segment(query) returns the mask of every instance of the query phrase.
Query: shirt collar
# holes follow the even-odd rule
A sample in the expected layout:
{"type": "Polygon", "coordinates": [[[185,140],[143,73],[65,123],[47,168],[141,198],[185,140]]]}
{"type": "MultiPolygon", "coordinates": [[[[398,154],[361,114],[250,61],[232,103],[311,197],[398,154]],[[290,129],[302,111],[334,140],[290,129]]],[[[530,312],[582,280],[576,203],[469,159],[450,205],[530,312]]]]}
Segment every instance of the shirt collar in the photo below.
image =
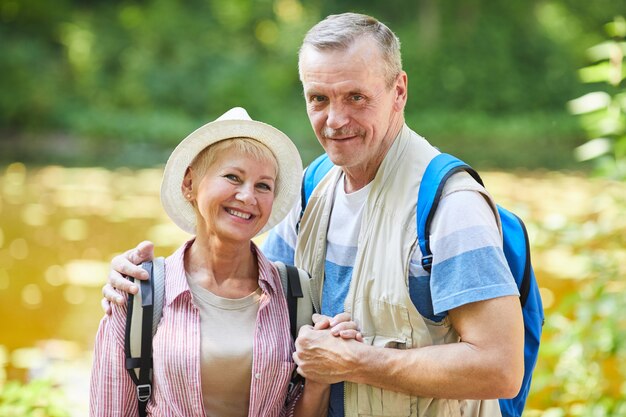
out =
{"type": "MultiPolygon", "coordinates": [[[[171,255],[166,260],[165,305],[169,305],[178,297],[185,293],[191,295],[190,289],[188,284],[184,267],[184,255],[186,250],[193,242],[196,238],[192,238],[181,246],[171,255]]],[[[256,255],[258,263],[259,273],[259,285],[263,292],[273,296],[278,290],[279,280],[277,271],[273,263],[267,259],[254,242],[251,242],[250,250],[256,255]]]]}

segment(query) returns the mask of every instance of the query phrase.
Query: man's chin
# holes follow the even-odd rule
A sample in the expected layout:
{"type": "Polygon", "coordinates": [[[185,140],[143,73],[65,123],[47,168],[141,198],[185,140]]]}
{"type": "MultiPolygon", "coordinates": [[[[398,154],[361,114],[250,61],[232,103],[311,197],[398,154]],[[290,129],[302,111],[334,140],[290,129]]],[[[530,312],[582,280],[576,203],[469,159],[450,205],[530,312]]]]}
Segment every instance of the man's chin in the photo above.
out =
{"type": "Polygon", "coordinates": [[[331,160],[335,165],[338,165],[340,161],[344,161],[352,159],[358,154],[357,143],[358,137],[353,137],[355,138],[336,140],[327,140],[324,147],[326,152],[331,160]]]}

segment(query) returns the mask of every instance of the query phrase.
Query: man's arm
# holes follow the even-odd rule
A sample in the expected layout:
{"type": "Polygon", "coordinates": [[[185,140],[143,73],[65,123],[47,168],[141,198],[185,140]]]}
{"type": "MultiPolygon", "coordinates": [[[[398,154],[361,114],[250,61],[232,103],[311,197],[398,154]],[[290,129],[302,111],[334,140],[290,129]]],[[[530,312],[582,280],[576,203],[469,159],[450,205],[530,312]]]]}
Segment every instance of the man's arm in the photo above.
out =
{"type": "Polygon", "coordinates": [[[108,278],[108,282],[102,287],[103,297],[101,303],[102,307],[106,314],[111,314],[111,302],[121,305],[125,305],[126,299],[120,295],[116,289],[128,293],[136,294],[138,291],[138,285],[131,282],[124,276],[129,276],[134,278],[144,280],[149,278],[148,274],[144,269],[139,266],[142,262],[154,259],[154,246],[152,242],[148,241],[143,241],[135,248],[127,251],[113,258],[108,278]]]}
{"type": "Polygon", "coordinates": [[[305,329],[298,337],[294,357],[299,373],[307,378],[321,382],[330,383],[348,381],[375,386],[392,391],[408,393],[419,397],[461,399],[513,398],[519,391],[524,371],[523,364],[523,320],[518,296],[506,296],[464,305],[449,311],[451,323],[461,337],[461,342],[404,350],[375,347],[349,340],[331,337],[328,332],[305,329]]]}
{"type": "MultiPolygon", "coordinates": [[[[120,305],[125,304],[125,299],[118,291],[135,294],[138,292],[138,285],[128,280],[125,276],[143,280],[148,279],[148,274],[139,266],[142,262],[152,260],[154,256],[154,244],[149,241],[143,241],[133,248],[113,258],[107,282],[102,289],[103,297],[101,304],[105,314],[111,315],[111,302],[120,305]]],[[[262,246],[262,250],[270,260],[275,261],[279,260],[287,264],[293,264],[293,249],[297,237],[295,231],[295,224],[298,218],[300,209],[299,201],[292,209],[287,217],[269,233],[267,238],[262,246]]]]}

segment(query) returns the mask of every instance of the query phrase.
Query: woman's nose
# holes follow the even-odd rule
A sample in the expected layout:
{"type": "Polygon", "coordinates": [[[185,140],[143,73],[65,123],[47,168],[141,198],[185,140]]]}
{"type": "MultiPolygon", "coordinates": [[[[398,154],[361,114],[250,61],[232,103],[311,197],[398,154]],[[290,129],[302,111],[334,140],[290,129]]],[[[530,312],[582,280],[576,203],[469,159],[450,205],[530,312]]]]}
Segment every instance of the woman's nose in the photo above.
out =
{"type": "Polygon", "coordinates": [[[247,205],[251,205],[255,203],[256,199],[252,187],[247,186],[243,186],[238,189],[236,196],[235,195],[236,199],[247,205]]]}

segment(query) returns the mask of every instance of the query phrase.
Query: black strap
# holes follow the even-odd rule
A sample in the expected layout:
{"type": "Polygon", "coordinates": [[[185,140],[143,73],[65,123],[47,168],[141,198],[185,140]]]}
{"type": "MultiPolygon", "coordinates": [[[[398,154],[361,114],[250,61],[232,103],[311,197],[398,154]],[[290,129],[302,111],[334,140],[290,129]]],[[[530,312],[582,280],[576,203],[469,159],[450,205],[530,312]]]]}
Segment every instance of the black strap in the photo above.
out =
{"type": "MultiPolygon", "coordinates": [[[[295,340],[297,336],[297,308],[298,298],[303,298],[304,296],[302,288],[298,269],[292,265],[286,265],[287,275],[287,301],[289,314],[290,330],[293,340],[295,340]]],[[[304,379],[301,375],[297,373],[297,369],[294,369],[288,388],[288,392],[291,393],[299,383],[301,383],[304,379]]]]}
{"type": "MultiPolygon", "coordinates": [[[[139,382],[137,386],[138,404],[139,413],[140,417],[146,417],[146,406],[151,395],[152,383],[152,337],[153,309],[153,279],[141,281],[142,301],[143,314],[142,319],[142,332],[141,353],[139,377],[139,382]]],[[[152,264],[150,264],[150,269],[149,273],[152,278],[152,264]]]]}
{"type": "Polygon", "coordinates": [[[304,171],[302,180],[301,185],[300,195],[301,199],[301,209],[295,230],[296,230],[296,235],[299,234],[299,230],[302,218],[304,214],[306,208],[307,202],[305,186],[305,180],[308,168],[307,166],[304,171]]]}
{"type": "Polygon", "coordinates": [[[136,386],[139,416],[142,417],[147,417],[146,407],[152,392],[152,336],[154,289],[153,271],[152,270],[153,264],[150,262],[142,265],[149,274],[150,280],[143,280],[140,282],[142,302],[141,345],[141,356],[138,358],[132,356],[130,348],[132,313],[135,300],[132,294],[129,295],[126,320],[125,337],[126,368],[136,386]],[[135,372],[135,368],[139,368],[139,377],[135,372]]]}
{"type": "Polygon", "coordinates": [[[286,265],[288,286],[287,284],[287,301],[289,314],[290,328],[291,334],[294,341],[297,336],[297,298],[303,298],[303,293],[300,281],[298,269],[292,265],[286,265]]]}
{"type": "Polygon", "coordinates": [[[531,275],[531,255],[529,239],[527,231],[525,225],[521,219],[517,216],[513,214],[513,215],[519,222],[523,231],[524,236],[525,240],[525,244],[526,256],[523,277],[519,287],[520,293],[520,300],[522,308],[525,306],[530,291],[531,275]]]}

